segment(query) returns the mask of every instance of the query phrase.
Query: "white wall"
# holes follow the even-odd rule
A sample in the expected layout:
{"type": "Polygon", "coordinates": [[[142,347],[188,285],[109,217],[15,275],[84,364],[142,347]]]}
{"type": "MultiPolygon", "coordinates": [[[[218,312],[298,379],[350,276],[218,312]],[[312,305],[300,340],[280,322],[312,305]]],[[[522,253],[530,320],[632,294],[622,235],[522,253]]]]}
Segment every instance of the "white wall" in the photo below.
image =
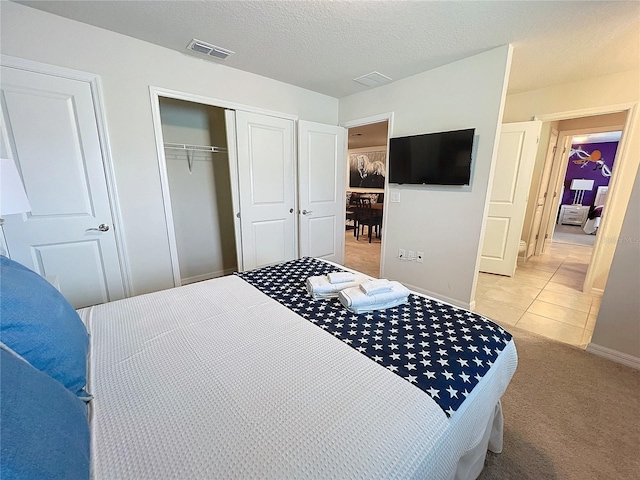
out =
{"type": "Polygon", "coordinates": [[[497,132],[502,119],[502,109],[511,58],[511,46],[505,46],[381,87],[340,99],[340,123],[388,112],[394,112],[392,137],[475,127],[474,152],[472,163],[472,178],[470,187],[416,186],[390,186],[389,191],[401,193],[401,203],[391,203],[385,198],[386,231],[383,240],[383,275],[400,281],[417,290],[437,296],[463,306],[468,306],[473,297],[477,273],[489,185],[492,174],[497,132]],[[425,252],[424,263],[402,262],[397,257],[398,248],[425,252]]]}
{"type": "Polygon", "coordinates": [[[590,347],[594,345],[619,352],[635,358],[638,365],[640,361],[640,207],[640,171],[636,177],[629,208],[625,216],[615,252],[597,321],[593,334],[590,347]]]}
{"type": "Polygon", "coordinates": [[[632,70],[583,80],[515,94],[508,95],[506,100],[503,119],[504,123],[532,120],[534,115],[562,112],[612,105],[616,105],[640,100],[640,70],[632,70]]]}
{"type": "MultiPolygon", "coordinates": [[[[189,283],[228,274],[237,268],[231,186],[227,152],[210,153],[194,151],[188,154],[192,161],[190,172],[187,152],[165,148],[165,155],[177,252],[182,284],[189,283]]],[[[164,98],[160,102],[163,138],[164,142],[198,145],[211,145],[227,149],[225,130],[225,111],[221,108],[164,98]]]]}
{"type": "Polygon", "coordinates": [[[0,50],[3,54],[93,73],[100,75],[117,185],[134,293],[139,294],[173,286],[151,110],[149,86],[166,88],[294,115],[302,119],[336,125],[338,101],[333,98],[168,49],[3,0],[0,4],[0,50]]]}

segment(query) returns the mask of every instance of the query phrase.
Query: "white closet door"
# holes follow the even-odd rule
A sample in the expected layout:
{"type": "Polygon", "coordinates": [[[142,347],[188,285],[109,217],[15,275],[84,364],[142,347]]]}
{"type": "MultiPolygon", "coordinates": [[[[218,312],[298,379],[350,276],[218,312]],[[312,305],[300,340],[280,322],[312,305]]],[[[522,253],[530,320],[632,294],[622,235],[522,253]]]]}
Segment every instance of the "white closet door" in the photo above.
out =
{"type": "Polygon", "coordinates": [[[117,251],[93,96],[89,82],[2,66],[1,70],[2,90],[2,136],[21,174],[32,211],[27,214],[6,216],[4,229],[10,256],[15,260],[56,282],[64,296],[77,308],[124,298],[123,278],[117,251]]]}
{"type": "Polygon", "coordinates": [[[297,250],[295,188],[296,183],[294,155],[294,121],[260,114],[236,111],[236,125],[238,164],[238,177],[241,220],[243,269],[250,269],[295,259],[297,250]]]}
{"type": "Polygon", "coordinates": [[[508,124],[502,124],[493,181],[491,188],[489,208],[486,224],[479,270],[483,272],[511,276],[515,273],[517,258],[527,201],[536,154],[541,122],[534,121],[508,124]]]}
{"type": "Polygon", "coordinates": [[[342,127],[299,121],[298,135],[299,145],[298,183],[299,193],[299,223],[300,255],[326,259],[340,264],[344,263],[346,158],[347,154],[345,140],[347,131],[342,127]]]}
{"type": "Polygon", "coordinates": [[[225,121],[229,169],[233,214],[235,243],[236,251],[236,259],[238,271],[244,271],[243,261],[242,238],[242,227],[240,219],[240,205],[238,179],[238,156],[236,126],[236,111],[227,109],[225,112],[225,121]]]}

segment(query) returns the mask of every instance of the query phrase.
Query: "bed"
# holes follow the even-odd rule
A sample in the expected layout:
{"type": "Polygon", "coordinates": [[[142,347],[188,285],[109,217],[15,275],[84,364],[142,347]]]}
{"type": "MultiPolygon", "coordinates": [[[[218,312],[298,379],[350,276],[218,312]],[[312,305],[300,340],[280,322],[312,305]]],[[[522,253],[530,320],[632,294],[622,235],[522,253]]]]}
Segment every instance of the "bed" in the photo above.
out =
{"type": "Polygon", "coordinates": [[[92,479],[222,478],[400,478],[445,479],[478,477],[488,448],[498,453],[502,447],[502,414],[500,400],[516,368],[517,358],[514,342],[502,328],[483,317],[418,294],[412,294],[407,307],[353,317],[335,300],[311,300],[299,283],[307,274],[344,269],[329,262],[306,258],[284,264],[78,310],[90,336],[86,390],[94,397],[89,404],[92,479]],[[455,396],[430,384],[419,386],[413,375],[419,357],[440,378],[439,361],[449,362],[444,371],[459,364],[463,386],[455,396]],[[484,345],[488,327],[494,335],[490,356],[474,379],[465,378],[463,361],[483,363],[474,353],[484,345]],[[388,355],[401,355],[395,367],[385,355],[366,356],[366,343],[391,346],[388,355]],[[466,351],[450,350],[443,355],[446,336],[467,336],[466,351]],[[397,338],[373,340],[377,327],[382,338],[393,332],[397,338]],[[431,341],[432,345],[418,347],[418,339],[431,341]],[[436,330],[418,329],[419,324],[436,330]]]}
{"type": "Polygon", "coordinates": [[[596,234],[599,227],[604,206],[608,193],[608,186],[598,186],[595,198],[593,204],[590,208],[587,218],[582,226],[583,230],[586,234],[596,234]]]}
{"type": "Polygon", "coordinates": [[[597,230],[599,227],[604,206],[605,205],[593,205],[590,209],[584,224],[582,228],[586,234],[596,234],[597,230]]]}

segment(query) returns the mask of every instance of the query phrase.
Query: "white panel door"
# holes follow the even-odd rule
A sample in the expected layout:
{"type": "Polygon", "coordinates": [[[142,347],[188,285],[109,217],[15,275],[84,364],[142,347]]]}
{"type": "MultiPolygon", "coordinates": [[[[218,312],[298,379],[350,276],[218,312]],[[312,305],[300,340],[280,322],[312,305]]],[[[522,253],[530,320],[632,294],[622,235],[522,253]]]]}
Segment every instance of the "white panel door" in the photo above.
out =
{"type": "Polygon", "coordinates": [[[4,148],[14,160],[21,174],[32,211],[26,214],[6,216],[4,229],[10,257],[57,283],[64,296],[77,308],[124,298],[123,278],[117,251],[93,95],[89,82],[2,66],[1,73],[2,107],[2,136],[4,148]]]}
{"type": "Polygon", "coordinates": [[[321,258],[342,264],[344,263],[345,196],[346,168],[346,130],[342,127],[300,121],[298,130],[299,152],[298,160],[299,218],[300,255],[321,258]]]}
{"type": "Polygon", "coordinates": [[[240,202],[239,198],[237,145],[236,122],[236,112],[233,110],[225,109],[225,116],[226,134],[229,170],[233,213],[236,254],[237,267],[238,271],[244,271],[243,263],[242,236],[240,216],[240,202]]]}
{"type": "Polygon", "coordinates": [[[535,121],[506,124],[502,125],[490,197],[489,209],[486,224],[480,263],[480,271],[484,272],[511,276],[515,273],[518,251],[532,174],[536,156],[538,140],[542,122],[535,121]]]}
{"type": "Polygon", "coordinates": [[[236,111],[237,152],[238,156],[238,178],[242,239],[242,263],[245,270],[290,260],[297,258],[295,186],[296,182],[294,158],[294,121],[260,114],[236,111]]]}

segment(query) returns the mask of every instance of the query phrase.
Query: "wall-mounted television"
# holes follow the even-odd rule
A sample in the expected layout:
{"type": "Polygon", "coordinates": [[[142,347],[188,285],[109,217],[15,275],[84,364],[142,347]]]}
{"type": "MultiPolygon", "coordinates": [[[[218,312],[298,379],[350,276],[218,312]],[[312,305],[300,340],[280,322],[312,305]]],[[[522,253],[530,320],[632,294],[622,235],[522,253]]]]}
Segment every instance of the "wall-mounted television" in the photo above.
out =
{"type": "Polygon", "coordinates": [[[475,129],[461,130],[390,138],[388,163],[389,171],[389,183],[402,184],[462,185],[469,185],[470,181],[473,141],[475,129]]]}

